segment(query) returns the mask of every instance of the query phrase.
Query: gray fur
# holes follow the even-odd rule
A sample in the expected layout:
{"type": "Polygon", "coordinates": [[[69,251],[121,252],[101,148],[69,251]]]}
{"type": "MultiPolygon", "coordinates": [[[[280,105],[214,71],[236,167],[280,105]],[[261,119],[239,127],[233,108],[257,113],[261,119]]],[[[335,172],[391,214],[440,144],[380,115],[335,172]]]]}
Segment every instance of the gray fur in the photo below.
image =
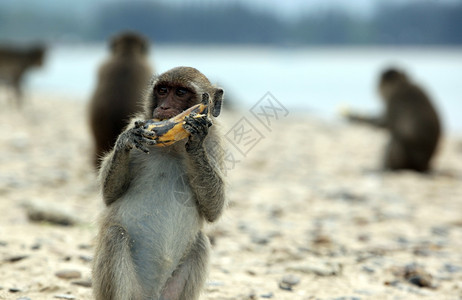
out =
{"type": "Polygon", "coordinates": [[[119,137],[112,152],[106,156],[100,170],[103,198],[107,207],[101,219],[101,224],[93,268],[95,299],[185,299],[197,299],[204,283],[208,265],[209,239],[201,232],[205,221],[213,222],[220,216],[225,205],[224,186],[220,170],[222,163],[221,149],[210,149],[211,145],[216,146],[219,139],[214,127],[208,129],[207,123],[199,120],[197,124],[189,124],[196,127],[198,132],[192,134],[190,139],[200,139],[188,152],[185,147],[187,141],[181,141],[167,147],[155,147],[151,141],[143,136],[148,135],[138,124],[133,122],[119,137]],[[213,157],[208,154],[211,150],[215,151],[213,157]]]}

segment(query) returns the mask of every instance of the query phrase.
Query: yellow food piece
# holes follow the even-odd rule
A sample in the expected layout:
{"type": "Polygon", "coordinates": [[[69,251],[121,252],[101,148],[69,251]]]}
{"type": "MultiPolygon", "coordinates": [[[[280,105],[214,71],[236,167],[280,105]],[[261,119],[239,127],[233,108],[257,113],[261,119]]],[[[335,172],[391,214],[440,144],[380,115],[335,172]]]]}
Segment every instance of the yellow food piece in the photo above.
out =
{"type": "Polygon", "coordinates": [[[343,117],[348,117],[350,115],[351,111],[349,106],[344,104],[337,106],[337,109],[336,109],[339,115],[343,117]]]}
{"type": "Polygon", "coordinates": [[[157,134],[153,137],[148,137],[158,142],[157,143],[156,146],[162,147],[171,145],[176,142],[188,137],[191,134],[183,128],[184,121],[185,117],[193,113],[197,114],[193,117],[201,117],[208,113],[208,105],[201,103],[196,105],[195,105],[179,114],[178,115],[167,120],[159,121],[155,119],[149,120],[144,124],[144,129],[155,132],[157,134]]]}

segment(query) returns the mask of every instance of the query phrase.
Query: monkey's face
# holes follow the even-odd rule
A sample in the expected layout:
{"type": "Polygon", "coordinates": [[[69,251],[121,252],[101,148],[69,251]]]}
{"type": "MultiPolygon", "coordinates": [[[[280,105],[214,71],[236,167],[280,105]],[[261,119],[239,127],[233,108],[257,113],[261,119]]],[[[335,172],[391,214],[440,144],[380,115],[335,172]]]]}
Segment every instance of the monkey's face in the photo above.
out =
{"type": "Polygon", "coordinates": [[[208,93],[213,100],[214,104],[212,111],[212,115],[216,117],[220,112],[223,90],[218,88],[214,88],[206,77],[195,68],[187,67],[176,67],[160,75],[151,82],[152,89],[150,90],[146,110],[147,108],[148,118],[160,119],[161,120],[167,119],[177,115],[200,102],[204,93],[208,93]]]}
{"type": "Polygon", "coordinates": [[[187,87],[179,85],[173,85],[165,83],[160,82],[154,86],[153,95],[153,100],[156,105],[153,111],[153,118],[161,120],[168,119],[173,117],[179,114],[185,110],[198,103],[199,101],[197,94],[191,89],[187,87]]]}

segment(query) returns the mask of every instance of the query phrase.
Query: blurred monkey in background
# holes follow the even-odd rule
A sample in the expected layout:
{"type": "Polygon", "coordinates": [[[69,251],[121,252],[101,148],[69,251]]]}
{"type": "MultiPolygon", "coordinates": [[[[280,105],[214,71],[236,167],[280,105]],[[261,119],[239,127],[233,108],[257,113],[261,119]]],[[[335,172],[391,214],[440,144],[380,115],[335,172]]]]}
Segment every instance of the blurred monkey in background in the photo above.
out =
{"type": "Polygon", "coordinates": [[[29,69],[33,67],[39,67],[43,65],[46,50],[44,46],[40,45],[27,48],[20,48],[9,46],[0,46],[0,83],[11,86],[14,89],[16,101],[19,108],[23,103],[23,96],[22,85],[24,76],[29,69]]]}
{"type": "Polygon", "coordinates": [[[411,81],[405,73],[394,68],[386,69],[381,75],[378,88],[385,107],[385,111],[381,117],[367,117],[352,113],[347,113],[347,119],[351,121],[366,123],[375,126],[384,128],[388,130],[390,137],[383,159],[383,167],[387,170],[393,170],[408,169],[420,172],[427,172],[430,168],[430,162],[436,151],[441,133],[441,126],[439,117],[431,101],[425,92],[421,88],[411,81]]]}
{"type": "Polygon", "coordinates": [[[102,65],[99,70],[97,86],[95,91],[89,104],[89,120],[91,132],[94,140],[94,148],[93,161],[96,168],[98,169],[100,165],[100,160],[104,154],[111,150],[118,136],[129,121],[132,116],[144,110],[141,101],[143,92],[151,77],[153,72],[148,60],[149,46],[148,40],[139,34],[132,32],[123,32],[113,37],[110,43],[111,55],[102,65]]]}

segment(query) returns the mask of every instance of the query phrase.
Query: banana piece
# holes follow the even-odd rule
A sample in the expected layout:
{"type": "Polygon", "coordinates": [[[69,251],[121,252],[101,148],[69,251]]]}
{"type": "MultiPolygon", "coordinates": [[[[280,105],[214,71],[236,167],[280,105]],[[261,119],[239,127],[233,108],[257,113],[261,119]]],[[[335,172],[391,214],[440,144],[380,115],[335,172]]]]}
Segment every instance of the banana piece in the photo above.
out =
{"type": "Polygon", "coordinates": [[[193,106],[179,114],[167,120],[160,121],[156,119],[147,120],[143,128],[146,130],[153,131],[156,135],[153,137],[148,137],[158,142],[157,143],[156,146],[163,147],[171,145],[176,142],[186,138],[191,134],[183,128],[184,121],[185,117],[191,115],[189,114],[195,113],[194,118],[203,117],[204,115],[208,115],[209,97],[207,93],[205,93],[202,98],[202,102],[198,104],[193,106]]]}

